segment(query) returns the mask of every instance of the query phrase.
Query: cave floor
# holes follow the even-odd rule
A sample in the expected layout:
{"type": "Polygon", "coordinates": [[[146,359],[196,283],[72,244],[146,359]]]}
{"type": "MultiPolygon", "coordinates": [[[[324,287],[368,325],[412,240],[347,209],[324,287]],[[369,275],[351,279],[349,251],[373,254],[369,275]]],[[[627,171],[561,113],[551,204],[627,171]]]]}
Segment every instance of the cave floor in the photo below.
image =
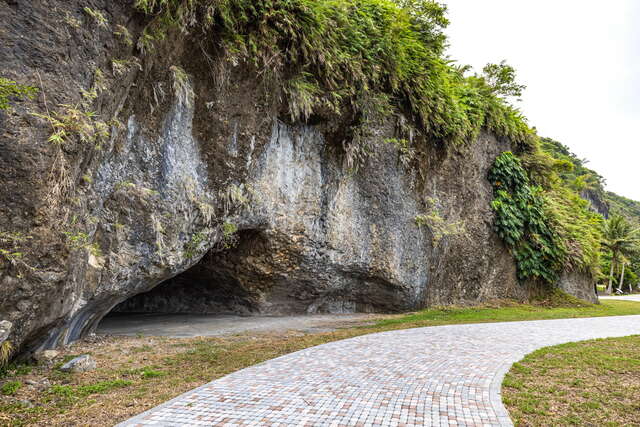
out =
{"type": "Polygon", "coordinates": [[[375,319],[379,320],[383,316],[370,314],[357,313],[359,314],[331,314],[280,316],[205,315],[185,314],[115,314],[105,317],[98,326],[96,333],[106,335],[131,336],[153,336],[174,338],[209,337],[231,335],[245,333],[298,331],[308,333],[329,332],[338,328],[369,324],[375,319]]]}

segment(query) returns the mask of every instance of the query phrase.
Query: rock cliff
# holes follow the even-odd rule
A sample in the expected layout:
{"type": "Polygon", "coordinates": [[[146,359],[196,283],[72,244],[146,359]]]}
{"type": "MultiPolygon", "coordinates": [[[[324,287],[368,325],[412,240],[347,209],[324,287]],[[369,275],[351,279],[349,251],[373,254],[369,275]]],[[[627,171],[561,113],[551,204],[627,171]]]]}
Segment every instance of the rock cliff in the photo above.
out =
{"type": "MultiPolygon", "coordinates": [[[[0,111],[0,226],[3,255],[0,271],[0,320],[11,322],[9,339],[24,351],[61,345],[89,333],[108,312],[114,310],[216,313],[296,313],[412,310],[432,305],[480,302],[497,298],[525,300],[540,289],[535,283],[518,283],[513,257],[493,230],[492,189],[485,176],[498,153],[512,149],[509,143],[483,131],[476,140],[455,148],[433,145],[409,150],[397,140],[398,123],[389,120],[370,130],[365,146],[375,148],[354,163],[348,149],[335,135],[341,124],[312,119],[305,123],[288,121],[275,103],[262,103],[255,70],[245,64],[224,63],[208,55],[200,40],[174,34],[160,50],[143,55],[126,39],[140,34],[143,22],[126,1],[16,1],[0,2],[0,62],[6,77],[41,88],[37,101],[15,100],[10,111],[0,111]],[[49,137],[60,129],[59,122],[70,136],[59,145],[49,137]],[[85,8],[100,10],[109,24],[103,27],[85,8]]],[[[583,298],[593,298],[590,280],[575,273],[560,285],[583,298]]]]}

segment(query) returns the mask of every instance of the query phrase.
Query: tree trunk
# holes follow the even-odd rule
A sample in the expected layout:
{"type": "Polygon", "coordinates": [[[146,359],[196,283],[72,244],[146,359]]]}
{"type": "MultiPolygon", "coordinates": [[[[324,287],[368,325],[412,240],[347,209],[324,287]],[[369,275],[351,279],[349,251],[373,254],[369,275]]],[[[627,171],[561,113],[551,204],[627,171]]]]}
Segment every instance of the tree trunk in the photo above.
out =
{"type": "Polygon", "coordinates": [[[609,295],[612,293],[613,273],[614,261],[615,257],[613,255],[612,257],[610,266],[609,283],[605,293],[609,295]]]}
{"type": "Polygon", "coordinates": [[[622,291],[624,280],[625,264],[623,261],[622,265],[622,269],[620,281],[618,289],[621,291],[622,291]]]}

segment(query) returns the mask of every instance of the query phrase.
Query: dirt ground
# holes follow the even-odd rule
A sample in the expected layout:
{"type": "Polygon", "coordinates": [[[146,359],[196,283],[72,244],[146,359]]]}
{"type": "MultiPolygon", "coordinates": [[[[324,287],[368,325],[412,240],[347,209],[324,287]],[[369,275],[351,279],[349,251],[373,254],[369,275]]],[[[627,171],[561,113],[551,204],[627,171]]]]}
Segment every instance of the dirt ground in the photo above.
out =
{"type": "Polygon", "coordinates": [[[307,332],[327,332],[337,327],[359,323],[365,323],[375,318],[379,319],[381,315],[361,314],[339,314],[284,316],[256,316],[218,315],[164,314],[120,314],[107,316],[100,324],[97,331],[98,335],[139,336],[158,336],[174,338],[204,336],[202,337],[222,336],[241,333],[298,331],[307,332]]]}

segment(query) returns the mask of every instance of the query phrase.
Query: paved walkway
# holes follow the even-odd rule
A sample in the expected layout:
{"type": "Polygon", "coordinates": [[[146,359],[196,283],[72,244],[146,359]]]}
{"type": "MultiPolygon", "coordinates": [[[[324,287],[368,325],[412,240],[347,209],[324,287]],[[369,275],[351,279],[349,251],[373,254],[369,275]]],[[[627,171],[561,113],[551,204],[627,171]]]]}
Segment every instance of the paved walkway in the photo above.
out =
{"type": "Polygon", "coordinates": [[[445,326],[394,331],[367,335],[322,345],[297,352],[242,370],[202,386],[126,422],[121,425],[175,425],[386,426],[414,425],[441,426],[512,426],[508,414],[502,404],[500,393],[502,378],[513,362],[520,360],[524,355],[540,347],[587,339],[640,334],[640,316],[596,318],[445,326]]]}
{"type": "Polygon", "coordinates": [[[600,296],[599,299],[606,299],[619,300],[636,301],[640,302],[640,294],[635,294],[631,295],[620,295],[604,296],[600,296]]]}

